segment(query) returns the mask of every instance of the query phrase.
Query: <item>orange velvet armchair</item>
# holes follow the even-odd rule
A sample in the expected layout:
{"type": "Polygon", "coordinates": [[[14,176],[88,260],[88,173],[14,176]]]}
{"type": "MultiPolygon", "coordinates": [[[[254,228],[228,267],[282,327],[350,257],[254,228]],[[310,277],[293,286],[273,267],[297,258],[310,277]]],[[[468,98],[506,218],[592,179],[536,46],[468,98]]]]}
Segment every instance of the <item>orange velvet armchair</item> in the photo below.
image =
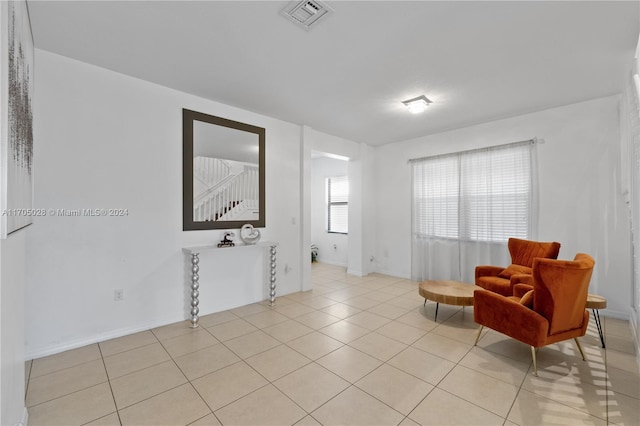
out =
{"type": "Polygon", "coordinates": [[[514,290],[514,286],[519,283],[524,283],[531,284],[531,270],[534,258],[541,258],[556,259],[559,253],[560,247],[560,243],[554,242],[540,242],[511,238],[508,241],[508,247],[511,257],[511,264],[506,268],[502,267],[485,265],[477,266],[475,270],[475,284],[483,288],[505,296],[511,296],[514,290]]]}
{"type": "Polygon", "coordinates": [[[584,360],[584,354],[577,338],[585,335],[588,326],[589,314],[586,308],[588,289],[595,262],[588,254],[578,253],[573,261],[536,258],[533,262],[532,289],[521,297],[505,297],[483,289],[474,291],[474,320],[481,326],[476,339],[476,345],[484,326],[488,327],[531,346],[535,376],[537,375],[536,348],[573,338],[584,360]]]}

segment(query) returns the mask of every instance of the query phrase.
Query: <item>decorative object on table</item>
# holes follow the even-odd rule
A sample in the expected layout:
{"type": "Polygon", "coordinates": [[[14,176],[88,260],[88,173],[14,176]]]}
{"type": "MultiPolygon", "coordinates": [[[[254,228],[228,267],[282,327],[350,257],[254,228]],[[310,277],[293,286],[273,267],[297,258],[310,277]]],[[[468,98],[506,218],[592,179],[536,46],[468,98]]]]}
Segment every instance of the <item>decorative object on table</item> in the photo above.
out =
{"type": "Polygon", "coordinates": [[[259,230],[254,228],[252,224],[246,224],[241,227],[240,233],[240,237],[243,242],[248,245],[252,245],[257,243],[261,237],[259,230]]]}
{"type": "Polygon", "coordinates": [[[319,251],[318,247],[314,244],[312,244],[311,247],[311,261],[313,262],[317,262],[317,259],[319,251]]]}
{"type": "MultiPolygon", "coordinates": [[[[26,1],[12,1],[10,2],[0,2],[1,34],[0,39],[4,45],[0,48],[1,56],[0,110],[2,114],[0,121],[0,143],[2,155],[0,165],[2,172],[2,182],[0,206],[4,211],[13,212],[33,209],[33,104],[34,46],[29,15],[26,1]]],[[[5,238],[10,234],[33,223],[31,215],[8,213],[0,217],[0,237],[5,238]]]]}
{"type": "Polygon", "coordinates": [[[232,238],[236,235],[232,232],[229,231],[224,233],[224,236],[222,241],[216,245],[220,248],[225,247],[233,247],[236,245],[235,244],[232,239],[232,238]]]}

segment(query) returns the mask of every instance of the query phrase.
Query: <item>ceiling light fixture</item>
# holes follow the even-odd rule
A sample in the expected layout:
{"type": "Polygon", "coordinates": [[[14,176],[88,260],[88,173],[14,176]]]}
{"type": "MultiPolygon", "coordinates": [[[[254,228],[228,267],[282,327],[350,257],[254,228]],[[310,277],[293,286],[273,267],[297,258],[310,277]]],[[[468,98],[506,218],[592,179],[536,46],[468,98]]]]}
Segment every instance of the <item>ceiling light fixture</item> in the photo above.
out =
{"type": "Polygon", "coordinates": [[[428,99],[424,94],[415,98],[410,99],[402,102],[409,110],[410,112],[415,114],[420,113],[425,111],[428,106],[432,101],[428,99]]]}

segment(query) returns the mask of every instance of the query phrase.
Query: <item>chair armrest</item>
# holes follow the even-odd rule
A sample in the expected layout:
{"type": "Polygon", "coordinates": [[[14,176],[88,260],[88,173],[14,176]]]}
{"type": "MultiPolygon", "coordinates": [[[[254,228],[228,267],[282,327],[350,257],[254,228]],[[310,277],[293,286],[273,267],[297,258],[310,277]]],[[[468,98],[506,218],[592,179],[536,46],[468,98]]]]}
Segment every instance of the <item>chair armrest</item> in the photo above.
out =
{"type": "Polygon", "coordinates": [[[513,287],[513,296],[515,296],[521,299],[523,295],[529,291],[534,289],[535,288],[531,285],[525,284],[515,284],[513,287]]]}
{"type": "Polygon", "coordinates": [[[513,274],[510,278],[511,285],[514,286],[517,284],[526,284],[530,286],[533,286],[533,275],[529,274],[513,274]]]}
{"type": "Polygon", "coordinates": [[[528,285],[530,290],[533,289],[533,275],[527,274],[513,274],[510,278],[511,293],[515,296],[515,286],[520,284],[524,284],[528,285]]]}
{"type": "Polygon", "coordinates": [[[498,274],[504,270],[504,267],[485,265],[480,265],[475,267],[475,275],[476,281],[479,277],[488,276],[498,276],[498,274]]]}
{"type": "Polygon", "coordinates": [[[543,346],[546,341],[549,328],[549,324],[546,318],[525,306],[521,305],[517,302],[495,293],[485,290],[474,290],[474,319],[476,323],[490,328],[532,346],[537,347],[543,346]]]}

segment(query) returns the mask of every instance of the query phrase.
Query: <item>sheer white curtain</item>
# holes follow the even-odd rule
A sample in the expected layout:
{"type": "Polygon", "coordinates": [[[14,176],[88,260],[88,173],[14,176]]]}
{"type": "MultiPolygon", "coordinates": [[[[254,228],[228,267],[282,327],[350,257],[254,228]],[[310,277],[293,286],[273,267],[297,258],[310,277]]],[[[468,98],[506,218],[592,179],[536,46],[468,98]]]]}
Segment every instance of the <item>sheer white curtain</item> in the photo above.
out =
{"type": "Polygon", "coordinates": [[[473,283],[475,266],[480,264],[509,265],[510,259],[506,245],[508,237],[535,238],[537,221],[535,145],[532,140],[518,143],[434,157],[412,160],[413,175],[412,236],[412,279],[420,281],[428,279],[450,279],[473,283]]]}

